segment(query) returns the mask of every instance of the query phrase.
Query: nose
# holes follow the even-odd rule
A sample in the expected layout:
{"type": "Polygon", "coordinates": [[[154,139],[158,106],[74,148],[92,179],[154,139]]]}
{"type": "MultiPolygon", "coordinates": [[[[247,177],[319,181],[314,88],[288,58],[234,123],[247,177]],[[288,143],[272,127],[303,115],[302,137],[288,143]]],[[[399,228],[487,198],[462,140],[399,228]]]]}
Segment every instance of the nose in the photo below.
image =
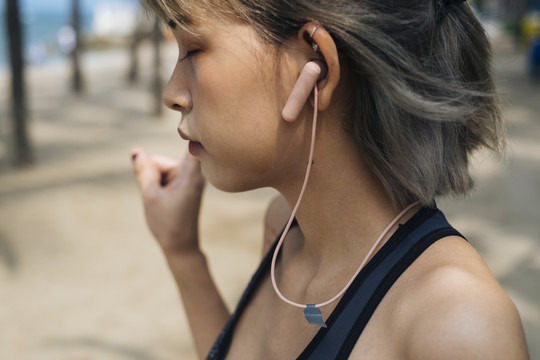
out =
{"type": "Polygon", "coordinates": [[[179,71],[175,70],[165,89],[163,93],[163,101],[166,106],[171,109],[176,111],[185,112],[189,112],[192,108],[192,99],[191,94],[184,84],[180,76],[179,71]]]}

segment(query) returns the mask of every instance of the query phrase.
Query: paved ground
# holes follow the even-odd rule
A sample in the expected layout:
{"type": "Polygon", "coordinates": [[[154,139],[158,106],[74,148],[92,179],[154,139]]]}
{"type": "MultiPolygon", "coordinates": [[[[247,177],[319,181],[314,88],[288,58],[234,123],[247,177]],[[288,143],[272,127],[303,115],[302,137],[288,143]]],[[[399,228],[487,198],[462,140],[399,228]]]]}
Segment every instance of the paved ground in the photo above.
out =
{"type": "MultiPolygon", "coordinates": [[[[148,113],[153,101],[146,90],[149,79],[145,77],[139,85],[130,87],[123,81],[128,55],[116,52],[86,58],[87,93],[80,97],[68,93],[68,73],[60,64],[32,70],[28,80],[31,90],[32,123],[31,132],[36,154],[36,166],[22,170],[13,170],[8,165],[7,73],[0,74],[0,359],[53,360],[149,360],[194,359],[191,340],[173,283],[161,255],[145,227],[141,206],[130,169],[129,150],[135,143],[153,152],[179,156],[185,151],[175,132],[177,119],[171,113],[157,120],[148,113]]],[[[504,163],[480,155],[475,163],[479,189],[468,199],[441,203],[453,223],[464,232],[484,256],[490,267],[517,304],[523,319],[533,359],[540,359],[540,144],[540,85],[531,83],[524,74],[522,56],[504,42],[499,42],[497,49],[497,71],[502,90],[506,93],[508,128],[511,144],[508,160],[504,163]]],[[[261,221],[266,203],[274,193],[268,190],[232,195],[209,188],[205,196],[203,212],[203,235],[212,266],[227,301],[232,307],[257,263],[260,251],[261,221]]],[[[168,60],[174,61],[175,51],[167,48],[168,60]]],[[[145,59],[143,67],[149,67],[149,59],[145,59]]]]}

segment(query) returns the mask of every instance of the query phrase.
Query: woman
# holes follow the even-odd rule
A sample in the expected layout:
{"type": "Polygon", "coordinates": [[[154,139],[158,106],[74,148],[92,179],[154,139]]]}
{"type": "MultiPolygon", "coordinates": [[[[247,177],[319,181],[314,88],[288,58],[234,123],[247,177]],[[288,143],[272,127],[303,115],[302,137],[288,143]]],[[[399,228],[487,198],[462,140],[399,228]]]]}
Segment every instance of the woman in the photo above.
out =
{"type": "Polygon", "coordinates": [[[482,146],[498,152],[504,147],[504,130],[492,78],[490,45],[482,28],[464,1],[423,0],[382,2],[378,0],[309,1],[261,0],[146,0],[146,4],[167,20],[179,44],[179,60],[164,94],[165,105],[180,113],[179,136],[188,141],[190,154],[181,163],[133,150],[134,167],[144,200],[148,224],[162,248],[179,288],[200,357],[224,359],[528,359],[521,321],[514,306],[473,248],[449,225],[433,203],[437,197],[466,194],[473,186],[467,167],[472,152],[482,146]],[[236,192],[271,186],[282,194],[270,205],[266,219],[265,257],[232,318],[214,284],[198,242],[198,212],[205,179],[224,191],[236,192]]]}

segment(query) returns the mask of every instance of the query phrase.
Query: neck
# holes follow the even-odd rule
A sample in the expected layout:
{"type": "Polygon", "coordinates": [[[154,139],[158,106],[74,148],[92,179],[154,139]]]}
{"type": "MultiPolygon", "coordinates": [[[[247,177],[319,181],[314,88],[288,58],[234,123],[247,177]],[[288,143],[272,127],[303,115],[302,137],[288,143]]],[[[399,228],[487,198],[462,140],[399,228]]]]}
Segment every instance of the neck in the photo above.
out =
{"type": "MultiPolygon", "coordinates": [[[[303,237],[283,244],[283,260],[294,259],[305,267],[314,269],[313,273],[331,271],[336,268],[335,264],[351,264],[351,268],[356,267],[385,228],[402,209],[396,209],[378,181],[370,173],[361,158],[356,147],[348,137],[331,134],[326,138],[318,137],[317,141],[325,151],[316,152],[314,163],[306,191],[296,215],[303,237]]],[[[278,188],[292,207],[296,204],[301,183],[290,181],[288,185],[278,188]]],[[[381,247],[396,229],[397,224],[382,241],[381,247]]],[[[407,213],[399,223],[406,221],[411,215],[407,213]]]]}

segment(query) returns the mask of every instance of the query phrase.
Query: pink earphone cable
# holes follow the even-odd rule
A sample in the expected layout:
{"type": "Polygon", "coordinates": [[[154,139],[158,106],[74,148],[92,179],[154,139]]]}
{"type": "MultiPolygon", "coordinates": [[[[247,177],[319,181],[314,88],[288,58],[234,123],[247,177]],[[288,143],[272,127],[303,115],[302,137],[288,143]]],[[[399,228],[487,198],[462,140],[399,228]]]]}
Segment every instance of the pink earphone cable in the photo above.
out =
{"type": "Polygon", "coordinates": [[[318,112],[318,86],[315,84],[314,91],[314,113],[313,118],[310,151],[304,183],[302,187],[296,204],[292,212],[288,222],[280,238],[273,255],[271,266],[271,279],[273,287],[276,293],[284,302],[297,307],[306,308],[306,305],[294,302],[288,299],[280,292],[275,279],[275,266],[278,253],[289,230],[291,226],[304,194],[308,181],[311,170],[313,159],[318,112]]]}
{"type": "MultiPolygon", "coordinates": [[[[275,277],[275,268],[277,256],[286,236],[289,231],[305,192],[310,174],[313,161],[315,140],[318,112],[318,99],[319,95],[318,86],[314,86],[314,110],[311,141],[309,158],[307,166],[305,178],[296,204],[292,211],[291,215],[274,251],[271,264],[271,279],[274,290],[280,299],[289,304],[301,308],[307,308],[306,304],[297,303],[286,298],[279,290],[275,277]]],[[[325,302],[313,305],[318,309],[333,302],[339,298],[345,293],[383,239],[393,226],[412,208],[419,203],[415,202],[407,207],[396,216],[393,220],[384,230],[375,242],[350,280],[340,292],[332,298],[325,302]]]]}

